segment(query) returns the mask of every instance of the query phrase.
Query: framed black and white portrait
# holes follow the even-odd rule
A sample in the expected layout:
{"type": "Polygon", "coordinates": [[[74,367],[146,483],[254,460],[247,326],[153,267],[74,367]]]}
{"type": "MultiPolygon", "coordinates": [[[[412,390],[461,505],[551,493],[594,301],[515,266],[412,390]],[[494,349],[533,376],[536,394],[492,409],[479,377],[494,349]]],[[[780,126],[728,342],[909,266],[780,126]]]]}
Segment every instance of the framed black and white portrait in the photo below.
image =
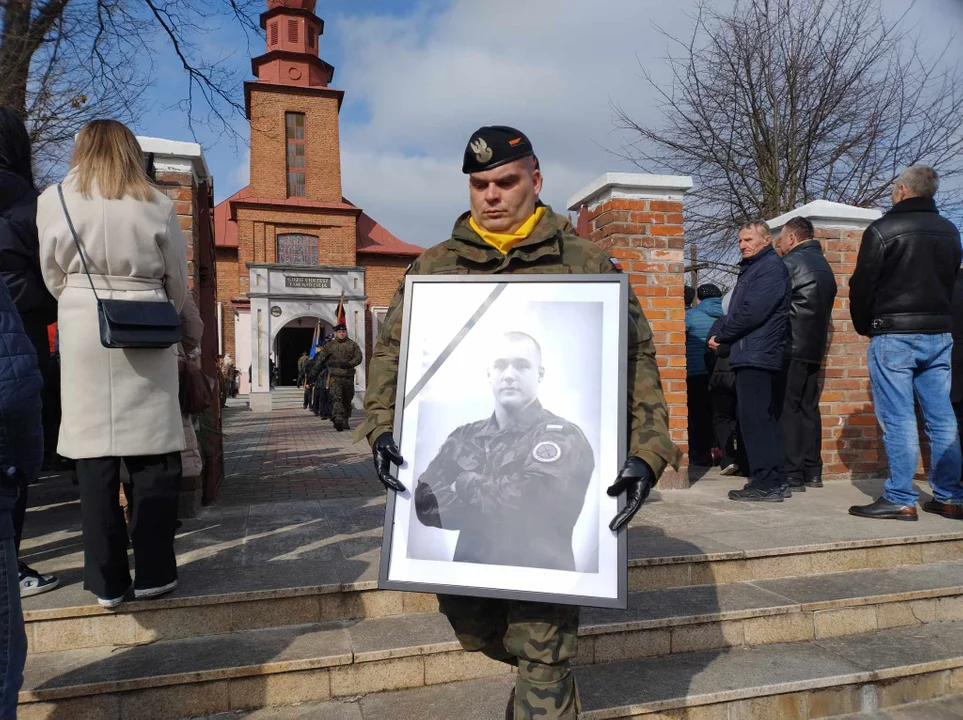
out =
{"type": "Polygon", "coordinates": [[[406,463],[396,471],[407,491],[389,494],[379,586],[391,589],[619,608],[626,604],[626,541],[607,527],[625,501],[605,494],[625,459],[626,351],[628,281],[625,275],[518,275],[502,276],[409,276],[406,281],[394,434],[406,463]]]}

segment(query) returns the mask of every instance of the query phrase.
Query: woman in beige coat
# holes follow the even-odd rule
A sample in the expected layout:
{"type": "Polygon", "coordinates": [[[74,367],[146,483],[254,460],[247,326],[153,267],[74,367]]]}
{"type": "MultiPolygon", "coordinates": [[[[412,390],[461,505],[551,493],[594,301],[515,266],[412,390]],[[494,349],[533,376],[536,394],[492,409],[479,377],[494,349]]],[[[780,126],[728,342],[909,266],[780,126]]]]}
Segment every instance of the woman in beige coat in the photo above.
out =
{"type": "Polygon", "coordinates": [[[131,585],[127,556],[127,531],[118,501],[121,460],[129,472],[133,487],[131,535],[135,558],[134,593],[137,598],[155,597],[176,588],[177,574],[173,543],[181,473],[180,451],[186,447],[179,408],[176,349],[106,349],[100,342],[97,306],[91,280],[100,299],[171,302],[180,312],[187,293],[186,243],[171,200],[152,186],[144,172],[141,149],[130,130],[116,121],[100,120],[87,124],[78,134],[69,173],[62,185],[66,205],[89,268],[91,281],[86,274],[55,185],[40,195],[37,219],[45,284],[58,300],[63,410],[58,449],[59,454],[76,460],[80,488],[85,562],[85,588],[94,593],[105,608],[120,605],[131,585]]]}

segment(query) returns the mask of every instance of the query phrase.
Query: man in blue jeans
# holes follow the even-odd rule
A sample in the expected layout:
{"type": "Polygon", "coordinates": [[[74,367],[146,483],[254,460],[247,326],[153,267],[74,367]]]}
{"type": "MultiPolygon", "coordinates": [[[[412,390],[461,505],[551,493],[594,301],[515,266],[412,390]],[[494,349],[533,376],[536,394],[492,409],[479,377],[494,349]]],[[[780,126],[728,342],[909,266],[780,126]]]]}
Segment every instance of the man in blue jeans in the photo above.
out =
{"type": "Polygon", "coordinates": [[[954,224],[939,215],[934,199],[938,186],[938,174],[930,167],[910,166],[897,179],[892,192],[892,209],[865,229],[850,287],[850,310],[856,332],[871,338],[868,354],[868,362],[872,391],[890,469],[883,496],[870,505],[850,507],[849,514],[874,519],[917,520],[916,502],[919,494],[913,483],[919,456],[918,430],[913,397],[919,402],[931,448],[930,484],[935,498],[923,504],[923,510],[949,518],[963,519],[963,485],[961,481],[961,450],[957,422],[951,405],[952,303],[954,286],[961,262],[960,234],[954,224]]]}
{"type": "Polygon", "coordinates": [[[15,718],[27,648],[21,604],[18,562],[12,513],[22,483],[26,477],[37,477],[43,461],[43,430],[41,416],[41,392],[43,384],[34,349],[25,333],[18,313],[5,283],[0,279],[0,718],[15,718]]]}

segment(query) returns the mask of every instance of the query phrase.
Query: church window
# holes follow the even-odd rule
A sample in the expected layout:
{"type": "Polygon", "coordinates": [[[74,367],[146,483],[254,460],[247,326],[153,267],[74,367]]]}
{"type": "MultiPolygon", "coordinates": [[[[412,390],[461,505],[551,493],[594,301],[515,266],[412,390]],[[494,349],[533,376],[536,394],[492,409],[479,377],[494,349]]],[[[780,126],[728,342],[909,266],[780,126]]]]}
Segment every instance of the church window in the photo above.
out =
{"type": "Polygon", "coordinates": [[[288,41],[291,43],[298,43],[298,21],[295,19],[288,19],[288,41]]]}
{"type": "Polygon", "coordinates": [[[270,44],[273,46],[277,45],[279,37],[278,24],[277,22],[270,24],[270,44]]]}
{"type": "Polygon", "coordinates": [[[308,45],[309,48],[314,49],[315,47],[315,34],[314,29],[309,27],[307,31],[308,45]]]}
{"type": "Polygon", "coordinates": [[[277,260],[280,265],[314,266],[318,264],[318,238],[314,236],[301,234],[279,234],[277,238],[277,260]]]}
{"type": "Polygon", "coordinates": [[[306,166],[305,143],[305,117],[303,113],[286,113],[285,117],[286,131],[286,151],[287,193],[288,197],[306,197],[306,166]]]}

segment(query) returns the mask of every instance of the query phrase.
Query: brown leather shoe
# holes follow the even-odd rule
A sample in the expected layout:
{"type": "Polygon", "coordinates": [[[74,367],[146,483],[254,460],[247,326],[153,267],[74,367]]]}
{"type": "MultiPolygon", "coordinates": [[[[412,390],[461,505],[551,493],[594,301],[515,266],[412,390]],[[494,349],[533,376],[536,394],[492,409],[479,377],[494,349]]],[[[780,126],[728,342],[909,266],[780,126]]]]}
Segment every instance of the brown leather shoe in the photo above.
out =
{"type": "Polygon", "coordinates": [[[930,513],[937,514],[950,519],[956,519],[963,520],[963,505],[943,503],[935,500],[926,501],[922,506],[923,510],[930,513]]]}
{"type": "Polygon", "coordinates": [[[875,519],[890,519],[906,521],[918,521],[918,516],[915,506],[902,506],[891,502],[882,497],[873,503],[863,506],[853,506],[849,508],[849,514],[860,517],[875,519]]]}

